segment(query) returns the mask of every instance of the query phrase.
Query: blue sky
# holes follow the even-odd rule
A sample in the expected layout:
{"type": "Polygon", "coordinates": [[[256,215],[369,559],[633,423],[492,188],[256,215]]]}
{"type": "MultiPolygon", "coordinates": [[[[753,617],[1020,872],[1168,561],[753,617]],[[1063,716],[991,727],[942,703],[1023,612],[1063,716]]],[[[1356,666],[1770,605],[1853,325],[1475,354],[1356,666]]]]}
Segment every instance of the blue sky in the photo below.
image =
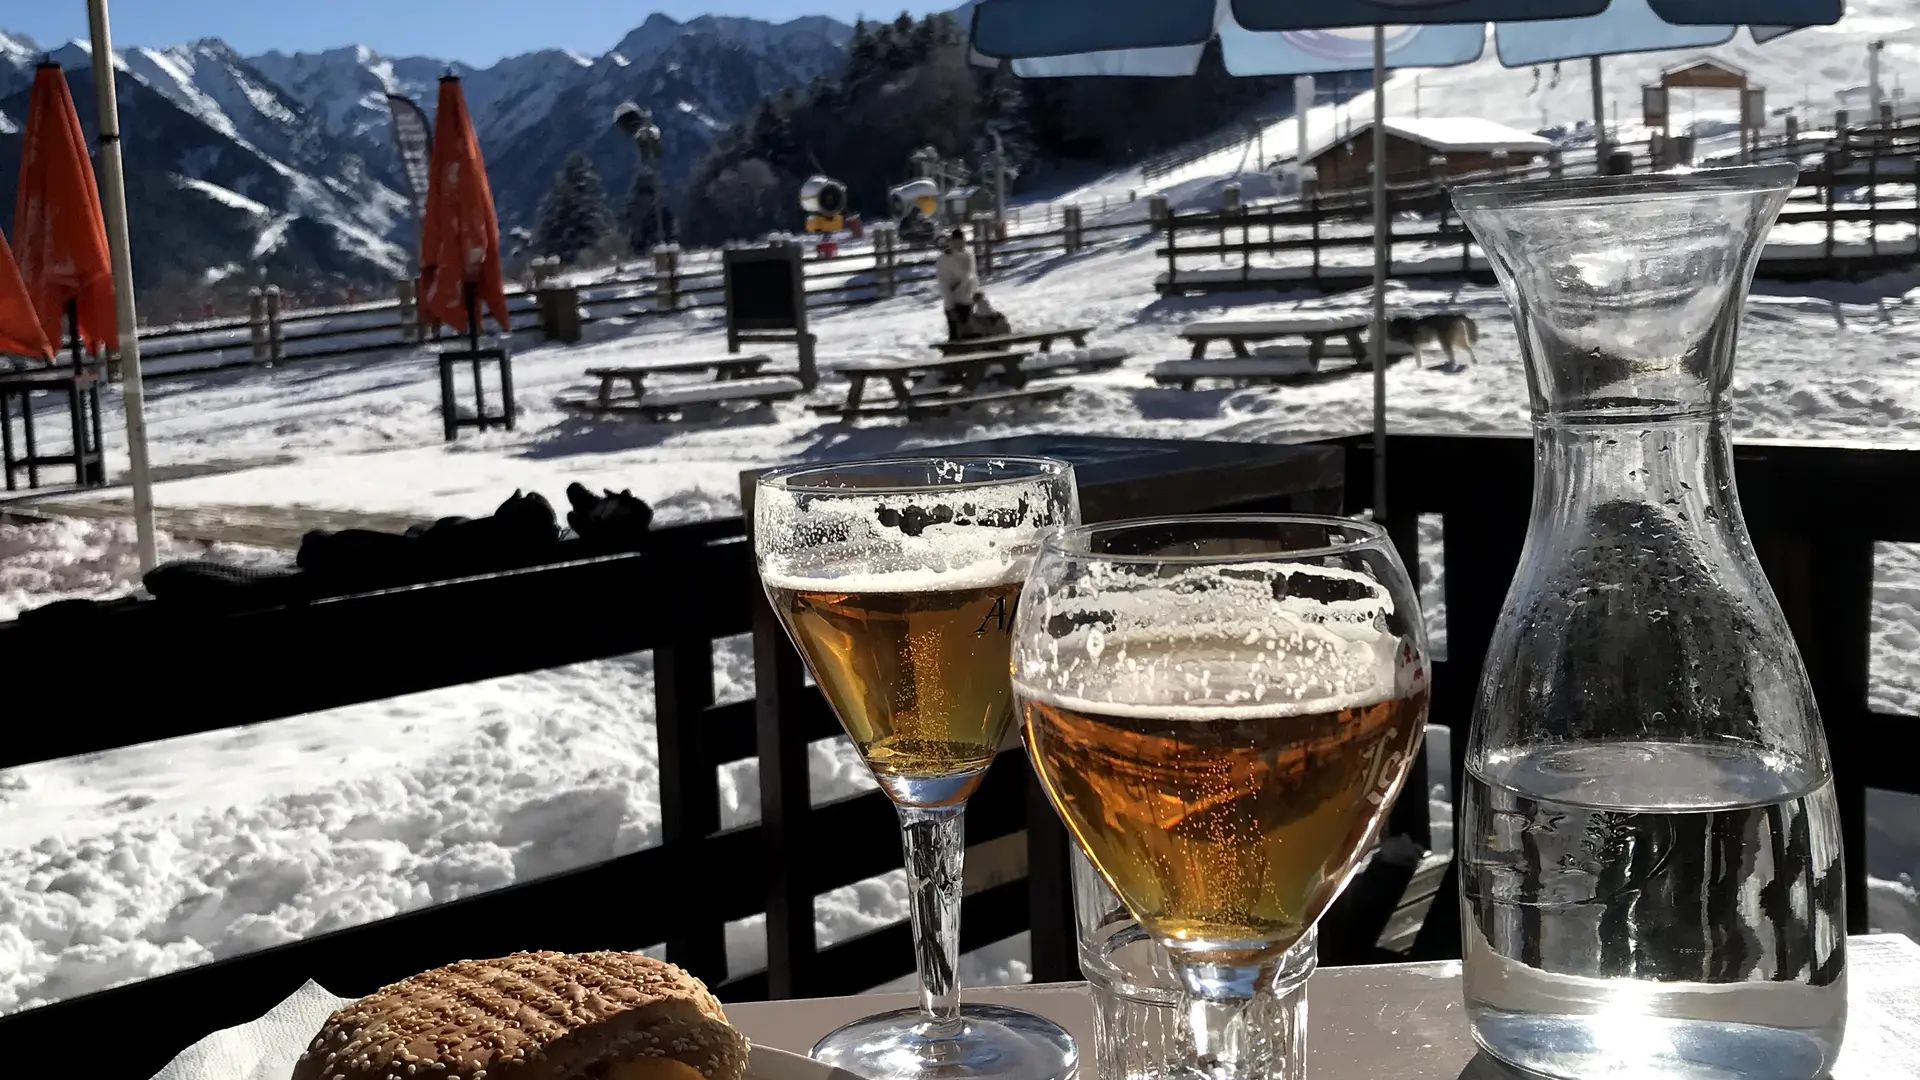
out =
{"type": "MultiPolygon", "coordinates": [[[[778,21],[809,14],[827,14],[850,22],[854,17],[891,18],[904,9],[917,13],[954,8],[960,0],[867,0],[525,0],[181,0],[118,0],[110,5],[115,45],[171,45],[202,37],[220,37],[245,54],[275,49],[312,51],[345,44],[366,44],[388,54],[420,54],[486,65],[503,56],[542,47],[558,47],[598,56],[656,9],[681,20],[707,13],[751,16],[778,21]]],[[[0,14],[0,31],[23,33],[46,46],[88,35],[84,0],[34,0],[5,4],[0,14]]]]}

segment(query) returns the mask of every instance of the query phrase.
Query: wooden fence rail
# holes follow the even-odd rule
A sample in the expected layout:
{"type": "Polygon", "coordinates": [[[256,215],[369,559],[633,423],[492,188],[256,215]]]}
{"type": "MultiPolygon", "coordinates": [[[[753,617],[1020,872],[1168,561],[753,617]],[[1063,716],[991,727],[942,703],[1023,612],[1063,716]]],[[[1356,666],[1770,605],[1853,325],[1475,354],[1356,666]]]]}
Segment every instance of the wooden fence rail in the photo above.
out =
{"type": "MultiPolygon", "coordinates": [[[[405,320],[402,304],[397,300],[310,312],[290,312],[280,316],[264,356],[255,344],[255,324],[245,318],[143,331],[140,342],[150,381],[183,378],[258,365],[330,358],[403,347],[419,339],[405,320]]],[[[575,287],[584,324],[611,318],[646,318],[722,307],[724,292],[719,264],[705,259],[670,275],[653,272],[617,277],[575,287]]],[[[932,277],[936,252],[922,248],[883,253],[864,251],[805,261],[809,307],[829,308],[875,302],[932,277]]],[[[1018,259],[1056,250],[1072,252],[1095,239],[1143,233],[1141,222],[1094,223],[1019,234],[990,241],[994,260],[1018,259]]],[[[517,286],[506,295],[515,335],[538,333],[536,293],[517,286]]]]}
{"type": "MultiPolygon", "coordinates": [[[[1265,205],[1168,215],[1159,222],[1160,243],[1154,254],[1166,264],[1155,285],[1164,295],[1298,287],[1351,288],[1372,281],[1372,260],[1329,261],[1327,255],[1372,249],[1375,243],[1370,192],[1320,192],[1310,189],[1302,198],[1265,205]],[[1257,265],[1255,256],[1309,252],[1306,265],[1257,265]],[[1182,260],[1209,260],[1200,267],[1182,264],[1182,260]]],[[[1818,169],[1803,171],[1797,198],[1789,202],[1775,226],[1825,225],[1818,253],[1788,247],[1763,258],[1760,275],[1789,279],[1870,275],[1920,260],[1920,188],[1913,199],[1883,206],[1881,188],[1888,184],[1915,185],[1914,156],[1832,160],[1818,169]],[[1836,230],[1844,222],[1865,226],[1864,250],[1848,251],[1836,230]],[[1912,236],[1884,242],[1879,234],[1886,225],[1907,225],[1912,236]],[[1840,202],[1839,192],[1863,192],[1861,202],[1840,202]]],[[[1558,174],[1558,166],[1536,164],[1519,169],[1459,176],[1396,180],[1388,185],[1386,230],[1390,263],[1396,246],[1417,245],[1426,250],[1458,246],[1458,260],[1430,257],[1420,273],[1492,278],[1469,231],[1453,216],[1449,187],[1487,179],[1538,179],[1558,174]],[[1410,227],[1403,219],[1409,215],[1421,219],[1410,227]]]]}

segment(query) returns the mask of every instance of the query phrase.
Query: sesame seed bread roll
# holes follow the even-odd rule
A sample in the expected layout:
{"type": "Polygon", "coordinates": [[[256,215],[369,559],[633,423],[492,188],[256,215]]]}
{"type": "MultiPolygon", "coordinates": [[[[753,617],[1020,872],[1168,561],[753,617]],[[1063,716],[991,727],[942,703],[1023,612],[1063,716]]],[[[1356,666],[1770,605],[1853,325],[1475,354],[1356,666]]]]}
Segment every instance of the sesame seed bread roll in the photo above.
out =
{"type": "Polygon", "coordinates": [[[295,1066],[293,1080],[741,1080],[748,1058],[749,1042],[727,1023],[721,1006],[702,982],[679,967],[640,954],[613,952],[574,954],[532,951],[494,960],[464,961],[404,979],[333,1013],[295,1066]]]}

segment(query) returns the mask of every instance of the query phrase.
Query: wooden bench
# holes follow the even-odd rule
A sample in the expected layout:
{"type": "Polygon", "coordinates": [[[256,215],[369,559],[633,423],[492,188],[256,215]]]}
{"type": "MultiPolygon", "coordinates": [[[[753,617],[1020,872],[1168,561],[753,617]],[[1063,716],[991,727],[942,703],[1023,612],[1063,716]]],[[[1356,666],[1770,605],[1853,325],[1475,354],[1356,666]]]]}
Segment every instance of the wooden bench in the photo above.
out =
{"type": "Polygon", "coordinates": [[[938,341],[931,343],[934,349],[948,356],[977,352],[1003,352],[1029,345],[1036,346],[1040,352],[1050,352],[1055,341],[1062,338],[1069,340],[1075,348],[1085,349],[1087,336],[1094,328],[1090,326],[1051,328],[1010,334],[953,341],[938,341]]]}
{"type": "Polygon", "coordinates": [[[1215,341],[1226,341],[1236,357],[1249,357],[1251,353],[1248,347],[1251,343],[1291,337],[1304,337],[1307,341],[1307,358],[1315,363],[1327,353],[1329,338],[1343,338],[1352,356],[1365,356],[1365,345],[1362,333],[1371,323],[1371,315],[1359,312],[1331,312],[1322,314],[1307,313],[1295,317],[1255,320],[1211,320],[1189,324],[1181,329],[1180,336],[1192,343],[1192,359],[1203,359],[1209,345],[1215,341]]]}
{"type": "Polygon", "coordinates": [[[1099,346],[1054,352],[1046,351],[1028,356],[1021,366],[1022,373],[1030,379],[1061,375],[1071,373],[1104,371],[1117,367],[1131,355],[1128,350],[1115,346],[1099,346]]]}
{"type": "MultiPolygon", "coordinates": [[[[1226,380],[1240,386],[1255,385],[1301,385],[1341,378],[1371,371],[1371,365],[1364,358],[1350,364],[1322,368],[1318,361],[1303,356],[1285,357],[1248,356],[1225,358],[1176,360],[1162,362],[1151,369],[1150,376],[1160,385],[1175,385],[1184,390],[1193,390],[1197,380],[1206,379],[1226,380]]],[[[1389,367],[1411,353],[1411,349],[1400,346],[1388,350],[1387,363],[1389,367]]]]}

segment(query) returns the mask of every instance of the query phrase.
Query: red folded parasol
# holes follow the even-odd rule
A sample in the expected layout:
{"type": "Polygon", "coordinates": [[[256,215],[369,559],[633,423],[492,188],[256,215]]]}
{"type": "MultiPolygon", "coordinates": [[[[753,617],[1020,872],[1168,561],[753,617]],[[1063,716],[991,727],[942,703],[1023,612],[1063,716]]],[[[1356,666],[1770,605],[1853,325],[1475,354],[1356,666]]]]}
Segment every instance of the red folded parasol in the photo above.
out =
{"type": "Polygon", "coordinates": [[[52,349],[40,323],[31,298],[4,238],[0,238],[0,353],[37,357],[51,357],[52,349]]]}
{"type": "Polygon", "coordinates": [[[117,327],[111,266],[98,191],[85,140],[62,68],[48,61],[37,67],[23,137],[21,167],[15,205],[13,251],[20,275],[47,342],[62,341],[62,317],[72,303],[81,340],[89,350],[117,346],[117,327]]]}
{"type": "Polygon", "coordinates": [[[502,330],[510,329],[501,270],[498,224],[483,161],[457,76],[441,77],[420,252],[421,279],[420,302],[423,313],[460,332],[468,331],[468,286],[473,287],[476,304],[483,301],[502,330]]]}

